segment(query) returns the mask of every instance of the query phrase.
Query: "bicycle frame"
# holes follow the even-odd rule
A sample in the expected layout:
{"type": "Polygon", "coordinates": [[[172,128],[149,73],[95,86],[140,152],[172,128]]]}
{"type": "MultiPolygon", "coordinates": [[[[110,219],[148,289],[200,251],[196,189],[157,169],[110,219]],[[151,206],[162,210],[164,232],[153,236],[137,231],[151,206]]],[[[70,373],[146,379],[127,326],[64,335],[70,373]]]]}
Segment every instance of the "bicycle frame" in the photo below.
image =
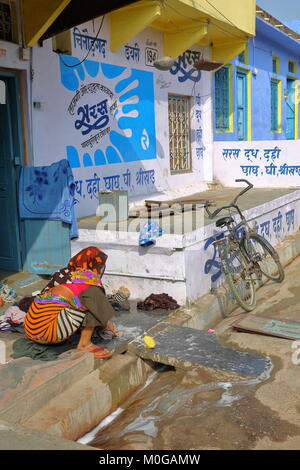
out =
{"type": "MultiPolygon", "coordinates": [[[[222,207],[211,213],[208,208],[208,203],[204,206],[211,219],[223,210],[229,209],[234,209],[241,219],[239,223],[232,222],[227,225],[228,235],[225,235],[223,239],[215,241],[213,245],[218,249],[220,258],[221,260],[222,258],[220,251],[222,248],[222,244],[234,243],[239,250],[247,265],[250,273],[255,274],[258,278],[260,280],[262,276],[259,266],[257,265],[258,257],[257,259],[258,254],[254,253],[250,257],[250,250],[245,249],[245,247],[249,247],[250,240],[249,235],[251,233],[257,233],[249,225],[246,219],[237,204],[238,198],[248,190],[252,189],[253,185],[246,180],[236,180],[236,182],[247,182],[248,187],[242,190],[229,205],[222,207]],[[242,228],[244,229],[241,237],[238,232],[242,228]]],[[[226,268],[223,265],[223,270],[226,268]]]]}
{"type": "Polygon", "coordinates": [[[267,240],[262,237],[254,230],[249,225],[246,219],[237,204],[237,199],[254,186],[246,180],[235,180],[246,182],[247,187],[241,191],[229,205],[222,207],[211,213],[208,207],[210,202],[206,201],[205,208],[210,218],[214,218],[222,211],[226,209],[231,210],[232,208],[241,219],[238,223],[233,216],[220,218],[216,223],[217,227],[224,228],[223,233],[224,237],[214,242],[213,244],[219,255],[221,269],[233,296],[239,305],[246,311],[252,311],[256,305],[256,294],[255,281],[262,281],[263,274],[269,279],[280,282],[284,279],[284,272],[277,253],[267,240]],[[271,268],[271,272],[267,273],[265,267],[263,270],[260,264],[264,257],[260,253],[257,247],[263,248],[265,253],[269,254],[275,263],[276,271],[271,268]],[[239,232],[242,228],[242,234],[239,232]]]}

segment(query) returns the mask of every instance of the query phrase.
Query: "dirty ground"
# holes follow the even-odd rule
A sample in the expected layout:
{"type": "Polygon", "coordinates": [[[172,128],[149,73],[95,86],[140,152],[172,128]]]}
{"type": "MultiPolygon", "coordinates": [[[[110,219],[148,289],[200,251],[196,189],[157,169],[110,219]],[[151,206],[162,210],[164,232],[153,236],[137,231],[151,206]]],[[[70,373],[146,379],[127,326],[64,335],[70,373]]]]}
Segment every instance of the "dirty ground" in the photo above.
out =
{"type": "MultiPolygon", "coordinates": [[[[188,372],[167,368],[160,372],[149,385],[122,404],[117,413],[94,436],[90,435],[88,441],[90,445],[103,449],[170,449],[227,449],[238,450],[242,449],[273,450],[278,449],[295,450],[300,448],[300,382],[299,365],[293,362],[297,356],[291,340],[235,331],[231,327],[232,323],[247,314],[238,309],[233,314],[218,325],[216,333],[223,344],[270,357],[273,364],[268,373],[262,377],[254,379],[241,378],[223,371],[212,370],[206,371],[194,369],[188,372]]],[[[252,314],[276,318],[300,319],[300,256],[286,268],[286,279],[282,285],[269,283],[258,291],[258,306],[252,314]]]]}

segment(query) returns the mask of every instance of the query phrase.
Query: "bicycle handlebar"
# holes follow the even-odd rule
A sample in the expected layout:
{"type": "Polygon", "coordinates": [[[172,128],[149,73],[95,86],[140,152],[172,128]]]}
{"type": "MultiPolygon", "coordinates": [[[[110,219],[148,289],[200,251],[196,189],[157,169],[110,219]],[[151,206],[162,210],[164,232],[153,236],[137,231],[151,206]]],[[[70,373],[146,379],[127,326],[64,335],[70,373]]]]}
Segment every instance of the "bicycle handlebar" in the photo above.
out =
{"type": "Polygon", "coordinates": [[[248,191],[253,188],[253,184],[251,184],[248,180],[244,179],[236,179],[235,182],[245,182],[248,186],[241,191],[229,205],[221,207],[221,208],[215,210],[213,213],[208,210],[209,201],[206,201],[204,207],[210,219],[214,218],[223,210],[233,207],[237,209],[240,213],[240,211],[236,204],[238,198],[248,191]]]}

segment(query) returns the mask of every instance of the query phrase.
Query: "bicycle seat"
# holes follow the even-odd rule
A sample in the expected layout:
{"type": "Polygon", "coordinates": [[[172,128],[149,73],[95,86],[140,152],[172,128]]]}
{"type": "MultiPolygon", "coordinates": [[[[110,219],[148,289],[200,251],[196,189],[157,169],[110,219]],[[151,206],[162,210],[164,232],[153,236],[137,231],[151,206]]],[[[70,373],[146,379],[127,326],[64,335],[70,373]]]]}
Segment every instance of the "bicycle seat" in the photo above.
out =
{"type": "Polygon", "coordinates": [[[216,226],[219,227],[223,227],[227,225],[229,225],[229,224],[234,222],[234,219],[231,217],[224,217],[222,218],[217,220],[216,222],[216,226]]]}

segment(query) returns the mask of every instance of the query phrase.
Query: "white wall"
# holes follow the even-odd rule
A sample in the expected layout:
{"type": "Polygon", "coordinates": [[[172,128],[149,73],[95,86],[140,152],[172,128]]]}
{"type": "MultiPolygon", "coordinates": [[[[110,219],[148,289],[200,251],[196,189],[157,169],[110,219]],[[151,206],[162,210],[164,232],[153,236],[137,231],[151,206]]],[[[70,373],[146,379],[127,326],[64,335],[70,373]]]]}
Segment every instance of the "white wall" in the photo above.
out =
{"type": "MultiPolygon", "coordinates": [[[[133,298],[144,298],[152,293],[167,293],[173,297],[182,305],[194,301],[214,288],[220,286],[224,279],[221,271],[218,254],[212,243],[222,236],[223,231],[213,223],[183,235],[177,234],[164,234],[156,240],[156,245],[147,249],[140,247],[138,241],[139,233],[133,232],[122,232],[103,230],[79,229],[79,238],[71,242],[72,256],[85,247],[91,245],[100,247],[108,256],[104,281],[108,293],[124,284],[130,289],[133,298]]],[[[296,190],[243,212],[250,226],[254,228],[274,246],[278,245],[283,240],[297,231],[300,226],[300,213],[299,209],[300,191],[296,190]]]]}
{"type": "Polygon", "coordinates": [[[257,187],[300,187],[300,161],[299,157],[300,141],[280,140],[282,141],[221,142],[215,142],[213,162],[214,170],[214,177],[220,181],[224,186],[236,186],[234,180],[240,178],[247,179],[257,187]]]}
{"type": "MultiPolygon", "coordinates": [[[[139,58],[126,58],[127,49],[124,47],[115,53],[110,52],[109,39],[109,18],[106,17],[99,38],[105,40],[105,55],[97,49],[91,52],[88,58],[80,67],[69,68],[61,64],[59,56],[52,52],[52,40],[46,41],[43,47],[36,46],[33,51],[33,101],[39,104],[33,111],[34,159],[35,165],[48,165],[62,158],[67,158],[67,147],[74,155],[78,154],[80,167],[73,168],[74,178],[78,181],[76,194],[78,217],[95,213],[98,200],[98,190],[108,189],[111,181],[103,177],[120,176],[114,180],[120,184],[109,189],[127,189],[132,199],[140,194],[145,195],[196,184],[212,178],[211,76],[209,72],[201,72],[201,80],[194,81],[198,73],[191,64],[179,62],[180,69],[175,75],[168,71],[159,71],[152,66],[147,55],[148,49],[156,50],[158,56],[162,56],[162,33],[148,28],[128,43],[132,48],[137,44],[139,51],[139,58]],[[192,156],[192,172],[179,175],[170,175],[170,168],[168,134],[168,93],[191,96],[192,156]],[[116,100],[118,115],[109,114],[109,125],[100,129],[92,129],[89,133],[85,124],[79,129],[75,129],[75,122],[83,118],[78,109],[86,105],[92,106],[107,98],[108,109],[116,100]],[[103,90],[77,95],[79,99],[71,113],[67,110],[80,87],[95,83],[106,86],[113,94],[112,99],[103,90]],[[81,145],[95,135],[110,126],[110,132],[100,138],[98,142],[81,145]],[[155,171],[147,175],[144,184],[138,184],[137,175],[140,169],[144,171],[155,171]],[[125,96],[121,89],[122,79],[128,79],[126,91],[138,91],[125,96]],[[130,110],[131,121],[123,121],[120,117],[128,117],[126,104],[133,104],[130,110]],[[116,135],[119,143],[120,136],[124,136],[122,149],[116,145],[116,135]],[[131,176],[130,185],[124,174],[128,170],[131,176]],[[119,158],[119,163],[111,163],[115,158],[119,158]],[[114,66],[123,66],[123,70],[119,70],[114,66]],[[205,148],[202,154],[197,148],[205,148]],[[202,138],[198,132],[202,128],[202,138]],[[86,136],[81,133],[87,131],[86,136]]],[[[79,26],[71,31],[73,59],[68,56],[61,58],[68,63],[78,63],[86,54],[86,47],[79,48],[78,36],[74,36],[74,32],[95,38],[99,25],[99,19],[79,26]]],[[[194,45],[190,50],[201,51],[207,56],[210,50],[194,45]]]]}

